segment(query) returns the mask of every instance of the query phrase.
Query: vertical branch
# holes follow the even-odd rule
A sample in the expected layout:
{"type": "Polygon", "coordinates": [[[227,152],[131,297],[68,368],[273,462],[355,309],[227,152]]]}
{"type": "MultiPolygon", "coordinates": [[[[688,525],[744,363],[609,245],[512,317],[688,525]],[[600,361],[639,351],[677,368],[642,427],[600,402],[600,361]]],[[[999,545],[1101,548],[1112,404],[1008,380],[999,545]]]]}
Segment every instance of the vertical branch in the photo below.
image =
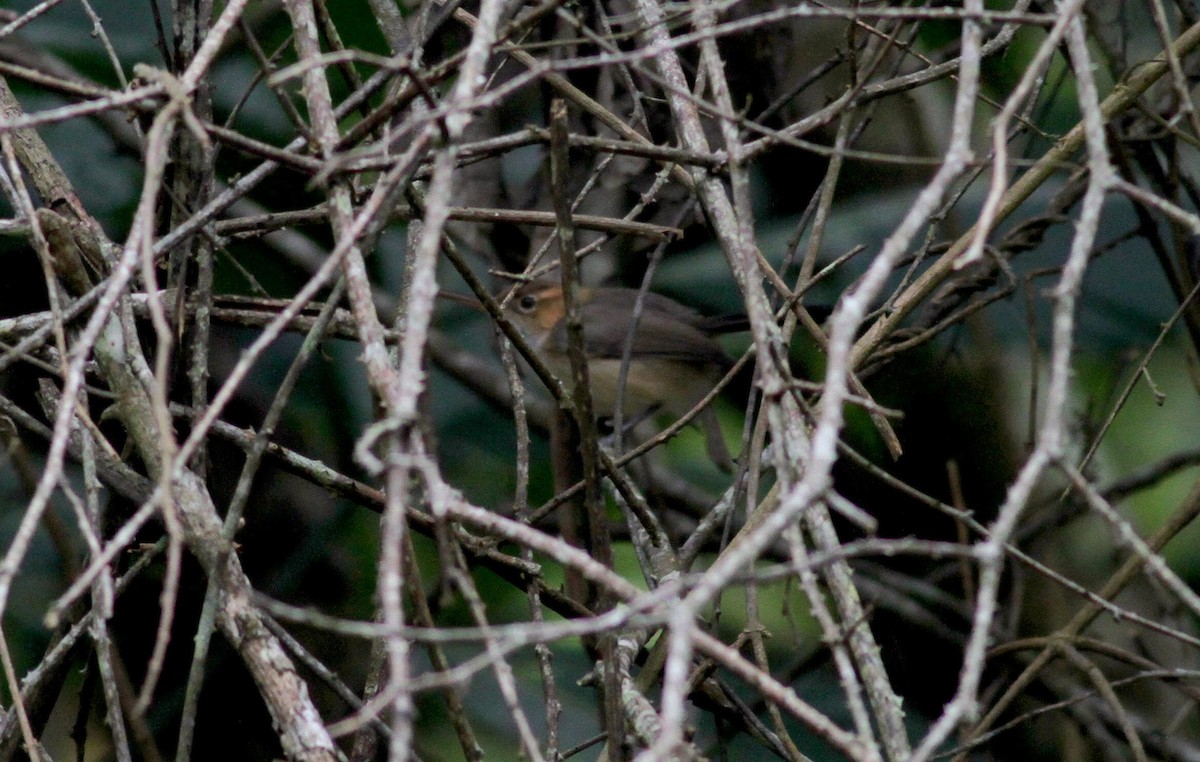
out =
{"type": "MultiPolygon", "coordinates": [[[[564,100],[556,99],[550,105],[551,154],[551,191],[555,212],[568,353],[572,375],[572,395],[581,448],[579,452],[584,482],[585,543],[593,558],[610,568],[614,565],[607,517],[599,486],[599,450],[588,371],[585,336],[582,321],[576,253],[576,239],[570,204],[567,108],[564,100]]],[[[604,727],[608,735],[608,747],[618,760],[624,757],[624,721],[621,709],[619,674],[616,668],[615,640],[604,636],[598,646],[602,684],[604,727]]],[[[613,601],[601,592],[589,605],[602,612],[611,608],[613,601]]]]}
{"type": "MultiPolygon", "coordinates": [[[[1086,138],[1089,177],[1068,259],[1054,293],[1056,302],[1053,319],[1049,382],[1043,420],[1034,449],[1008,493],[986,542],[980,548],[981,566],[971,638],[966,651],[957,693],[918,751],[928,757],[961,718],[970,718],[976,713],[975,693],[985,660],[985,654],[1003,563],[1002,544],[1009,540],[1041,474],[1064,454],[1070,393],[1075,308],[1097,230],[1102,204],[1116,177],[1107,150],[1102,109],[1094,80],[1082,20],[1076,15],[1068,20],[1066,42],[1073,62],[1078,71],[1079,104],[1083,115],[1082,131],[1086,138]]],[[[994,722],[998,710],[994,707],[971,731],[973,736],[994,722]]],[[[1025,682],[1028,670],[1017,679],[1025,682]]]]}

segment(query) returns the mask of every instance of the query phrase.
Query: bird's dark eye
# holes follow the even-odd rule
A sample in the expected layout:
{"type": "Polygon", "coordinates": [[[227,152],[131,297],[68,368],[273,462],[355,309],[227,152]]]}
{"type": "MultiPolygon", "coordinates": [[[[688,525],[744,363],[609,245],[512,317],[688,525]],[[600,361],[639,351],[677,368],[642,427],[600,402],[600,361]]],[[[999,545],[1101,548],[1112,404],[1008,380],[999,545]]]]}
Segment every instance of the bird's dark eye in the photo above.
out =
{"type": "Polygon", "coordinates": [[[518,298],[517,306],[520,311],[524,313],[530,313],[536,308],[538,301],[537,297],[531,294],[527,294],[518,298]]]}

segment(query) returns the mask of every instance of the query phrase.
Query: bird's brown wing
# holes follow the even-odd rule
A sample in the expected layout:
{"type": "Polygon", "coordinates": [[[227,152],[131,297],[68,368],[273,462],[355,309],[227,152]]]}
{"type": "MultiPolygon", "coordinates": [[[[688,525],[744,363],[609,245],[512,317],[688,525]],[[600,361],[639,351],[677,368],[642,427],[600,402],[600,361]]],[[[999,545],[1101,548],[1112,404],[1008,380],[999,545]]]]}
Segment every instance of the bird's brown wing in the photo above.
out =
{"type": "MultiPolygon", "coordinates": [[[[633,340],[633,355],[671,359],[701,365],[710,364],[726,368],[731,362],[721,346],[694,325],[701,318],[693,311],[669,299],[649,293],[633,340]]],[[[632,326],[632,310],[637,291],[630,289],[604,289],[610,292],[600,299],[594,298],[584,305],[582,311],[585,345],[588,356],[600,359],[618,359],[622,357],[632,326]]],[[[559,322],[548,339],[552,349],[565,353],[567,346],[565,322],[559,322]]]]}

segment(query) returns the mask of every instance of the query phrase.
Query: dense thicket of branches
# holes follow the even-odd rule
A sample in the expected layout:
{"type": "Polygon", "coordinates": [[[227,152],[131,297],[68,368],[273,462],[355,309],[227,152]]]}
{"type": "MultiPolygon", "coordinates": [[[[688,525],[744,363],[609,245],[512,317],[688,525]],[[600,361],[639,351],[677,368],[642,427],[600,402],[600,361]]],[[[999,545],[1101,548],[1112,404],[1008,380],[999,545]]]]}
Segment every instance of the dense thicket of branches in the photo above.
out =
{"type": "MultiPolygon", "coordinates": [[[[496,0],[101,3],[47,0],[0,12],[0,247],[0,472],[1,758],[66,759],[834,759],[1200,759],[1197,516],[1200,186],[1198,182],[1200,9],[1192,2],[847,3],[690,0],[496,0]],[[534,280],[576,288],[615,284],[666,294],[706,314],[742,313],[750,330],[721,340],[736,363],[712,403],[738,464],[730,474],[708,461],[701,431],[653,409],[595,423],[578,357],[558,379],[513,326],[512,284],[534,280]]],[[[581,334],[566,331],[568,355],[584,354],[581,334]]]]}

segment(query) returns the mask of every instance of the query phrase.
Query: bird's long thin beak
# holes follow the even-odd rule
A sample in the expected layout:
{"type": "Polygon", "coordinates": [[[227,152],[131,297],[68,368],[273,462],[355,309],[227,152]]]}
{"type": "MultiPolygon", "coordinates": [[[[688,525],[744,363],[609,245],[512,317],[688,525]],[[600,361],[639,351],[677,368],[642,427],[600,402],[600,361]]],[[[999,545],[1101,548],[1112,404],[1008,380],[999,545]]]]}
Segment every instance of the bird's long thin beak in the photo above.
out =
{"type": "Polygon", "coordinates": [[[473,296],[466,295],[452,292],[438,291],[437,297],[460,304],[481,312],[485,311],[483,305],[473,296]]]}

